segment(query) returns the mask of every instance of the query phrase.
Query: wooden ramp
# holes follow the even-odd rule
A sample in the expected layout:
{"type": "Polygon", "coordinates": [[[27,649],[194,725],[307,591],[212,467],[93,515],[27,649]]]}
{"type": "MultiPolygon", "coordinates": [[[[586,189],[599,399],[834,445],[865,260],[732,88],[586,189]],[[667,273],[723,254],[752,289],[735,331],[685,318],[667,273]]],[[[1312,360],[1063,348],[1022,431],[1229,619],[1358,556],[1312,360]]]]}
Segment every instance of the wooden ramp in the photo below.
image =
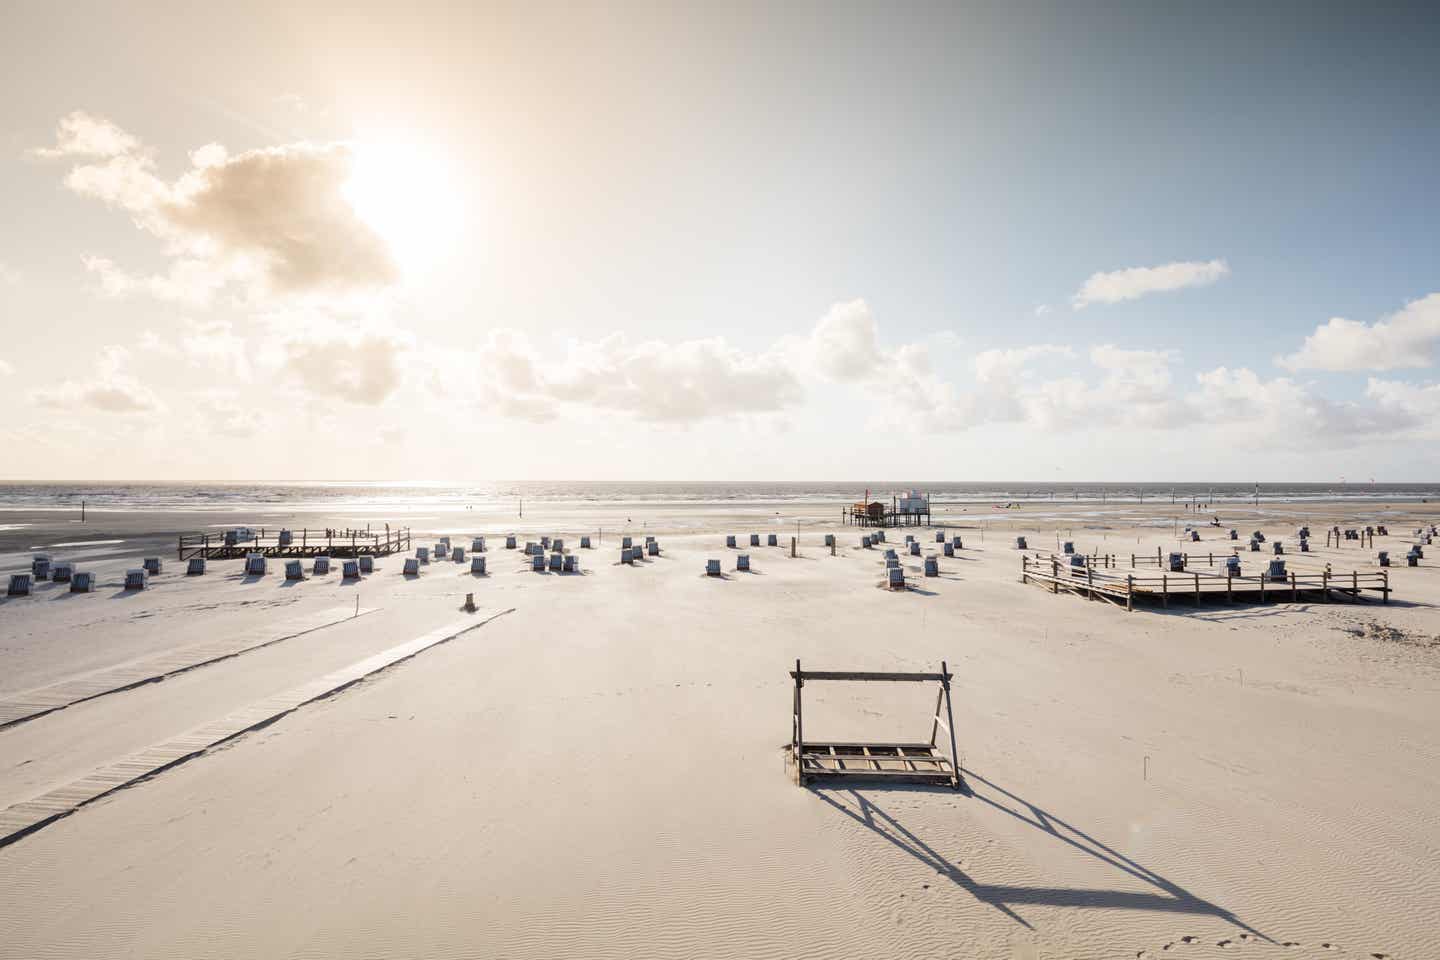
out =
{"type": "Polygon", "coordinates": [[[199,756],[212,748],[252,730],[267,726],[301,706],[329,696],[429,648],[458,637],[514,610],[510,609],[479,621],[469,618],[448,625],[218,719],[99,768],[83,778],[0,811],[0,846],[5,846],[113,792],[132,785],[199,756]]]}
{"type": "Polygon", "coordinates": [[[794,681],[791,754],[797,783],[802,786],[813,780],[858,779],[898,782],[942,784],[961,789],[950,689],[951,674],[943,661],[939,673],[908,672],[804,671],[798,659],[791,675],[794,681]],[[852,741],[820,741],[804,738],[802,688],[809,681],[904,682],[938,682],[937,700],[933,711],[929,741],[913,743],[863,743],[852,741]],[[942,726],[949,736],[949,757],[937,741],[939,730],[942,726]]]}
{"type": "MultiPolygon", "coordinates": [[[[45,715],[83,701],[129,689],[324,628],[372,612],[377,608],[334,607],[243,631],[226,633],[223,637],[187,646],[61,681],[51,685],[0,698],[0,729],[45,715]]],[[[216,624],[216,630],[224,630],[224,624],[216,624]]]]}

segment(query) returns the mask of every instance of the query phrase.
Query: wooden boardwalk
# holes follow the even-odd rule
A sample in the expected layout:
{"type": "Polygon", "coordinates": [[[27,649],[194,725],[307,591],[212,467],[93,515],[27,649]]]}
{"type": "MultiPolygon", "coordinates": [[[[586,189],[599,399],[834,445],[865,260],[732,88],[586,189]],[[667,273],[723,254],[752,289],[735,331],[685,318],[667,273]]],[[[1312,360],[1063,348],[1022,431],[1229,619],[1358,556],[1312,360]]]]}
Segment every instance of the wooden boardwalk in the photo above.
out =
{"type": "Polygon", "coordinates": [[[109,794],[149,778],[199,756],[211,748],[269,724],[308,703],[333,695],[372,675],[425,650],[476,629],[511,611],[513,607],[482,620],[468,618],[454,622],[279,694],[96,769],[91,774],[32,799],[11,806],[0,812],[0,846],[5,846],[109,794]]]}
{"type": "Polygon", "coordinates": [[[242,559],[254,552],[269,558],[308,558],[325,555],[335,559],[355,558],[363,555],[382,556],[408,551],[411,545],[411,533],[408,527],[391,529],[387,523],[383,531],[344,529],[260,529],[252,531],[248,540],[227,544],[223,534],[200,533],[179,535],[177,545],[177,559],[182,562],[194,557],[206,559],[242,559]]]}
{"type": "Polygon", "coordinates": [[[1117,557],[1090,558],[1085,567],[1070,566],[1070,557],[1057,555],[1048,557],[1022,557],[1021,583],[1036,583],[1056,593],[1064,591],[1092,599],[1108,601],[1132,611],[1137,603],[1148,602],[1167,608],[1172,600],[1191,602],[1198,607],[1202,601],[1241,602],[1363,601],[1367,592],[1376,594],[1382,603],[1388,603],[1392,591],[1388,581],[1388,571],[1339,573],[1327,568],[1319,570],[1299,570],[1288,567],[1284,579],[1272,579],[1264,573],[1240,577],[1225,572],[1223,568],[1164,573],[1138,573],[1117,565],[1117,557]]]}
{"type": "Polygon", "coordinates": [[[224,636],[71,678],[43,687],[0,698],[0,729],[36,718],[81,702],[136,687],[305,634],[373,612],[376,608],[347,607],[330,608],[239,632],[226,632],[224,636]]]}

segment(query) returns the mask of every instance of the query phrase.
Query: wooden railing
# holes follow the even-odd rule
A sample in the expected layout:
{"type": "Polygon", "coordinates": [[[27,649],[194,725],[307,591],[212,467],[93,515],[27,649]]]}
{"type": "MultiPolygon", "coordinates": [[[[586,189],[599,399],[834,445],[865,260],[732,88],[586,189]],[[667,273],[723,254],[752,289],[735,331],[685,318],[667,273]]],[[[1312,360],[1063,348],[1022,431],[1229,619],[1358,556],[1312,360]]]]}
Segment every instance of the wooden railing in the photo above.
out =
{"type": "Polygon", "coordinates": [[[1388,571],[1337,573],[1327,569],[1318,572],[1288,570],[1282,578],[1273,578],[1266,574],[1247,576],[1229,572],[1219,573],[1191,571],[1139,576],[1109,572],[1114,569],[1092,565],[1070,566],[1067,556],[1064,562],[1058,557],[1034,560],[1022,556],[1022,581],[1049,585],[1055,594],[1063,589],[1113,601],[1124,600],[1127,610],[1133,610],[1135,599],[1157,599],[1167,608],[1171,597],[1193,599],[1197,607],[1203,596],[1223,596],[1232,603],[1238,593],[1244,598],[1257,597],[1261,602],[1287,599],[1298,602],[1305,593],[1319,594],[1328,603],[1336,594],[1361,600],[1365,591],[1379,593],[1382,603],[1387,603],[1391,592],[1388,582],[1388,571]]]}

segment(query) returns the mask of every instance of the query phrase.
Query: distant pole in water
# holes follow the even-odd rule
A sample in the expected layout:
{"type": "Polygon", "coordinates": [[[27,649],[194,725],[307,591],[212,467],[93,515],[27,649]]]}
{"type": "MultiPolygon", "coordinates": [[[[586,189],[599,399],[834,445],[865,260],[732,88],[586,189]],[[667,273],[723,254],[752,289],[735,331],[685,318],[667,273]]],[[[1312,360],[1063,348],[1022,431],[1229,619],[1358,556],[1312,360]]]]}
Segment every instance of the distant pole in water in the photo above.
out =
{"type": "Polygon", "coordinates": [[[82,498],[82,512],[81,521],[85,523],[86,515],[86,501],[82,498]]]}
{"type": "Polygon", "coordinates": [[[519,516],[523,518],[523,497],[519,499],[518,503],[519,505],[519,516]]]}

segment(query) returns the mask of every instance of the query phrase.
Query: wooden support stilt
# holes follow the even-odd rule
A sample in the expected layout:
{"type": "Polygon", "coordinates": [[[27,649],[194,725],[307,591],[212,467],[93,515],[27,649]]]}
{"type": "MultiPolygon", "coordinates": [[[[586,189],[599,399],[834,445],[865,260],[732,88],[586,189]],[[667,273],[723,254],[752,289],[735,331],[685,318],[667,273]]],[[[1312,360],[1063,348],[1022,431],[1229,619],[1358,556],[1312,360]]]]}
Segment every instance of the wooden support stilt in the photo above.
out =
{"type": "Polygon", "coordinates": [[[942,675],[946,678],[941,682],[943,687],[952,755],[952,767],[953,771],[952,786],[957,790],[960,786],[960,768],[958,760],[958,752],[954,727],[953,714],[950,691],[950,683],[947,662],[942,661],[942,675]]]}

